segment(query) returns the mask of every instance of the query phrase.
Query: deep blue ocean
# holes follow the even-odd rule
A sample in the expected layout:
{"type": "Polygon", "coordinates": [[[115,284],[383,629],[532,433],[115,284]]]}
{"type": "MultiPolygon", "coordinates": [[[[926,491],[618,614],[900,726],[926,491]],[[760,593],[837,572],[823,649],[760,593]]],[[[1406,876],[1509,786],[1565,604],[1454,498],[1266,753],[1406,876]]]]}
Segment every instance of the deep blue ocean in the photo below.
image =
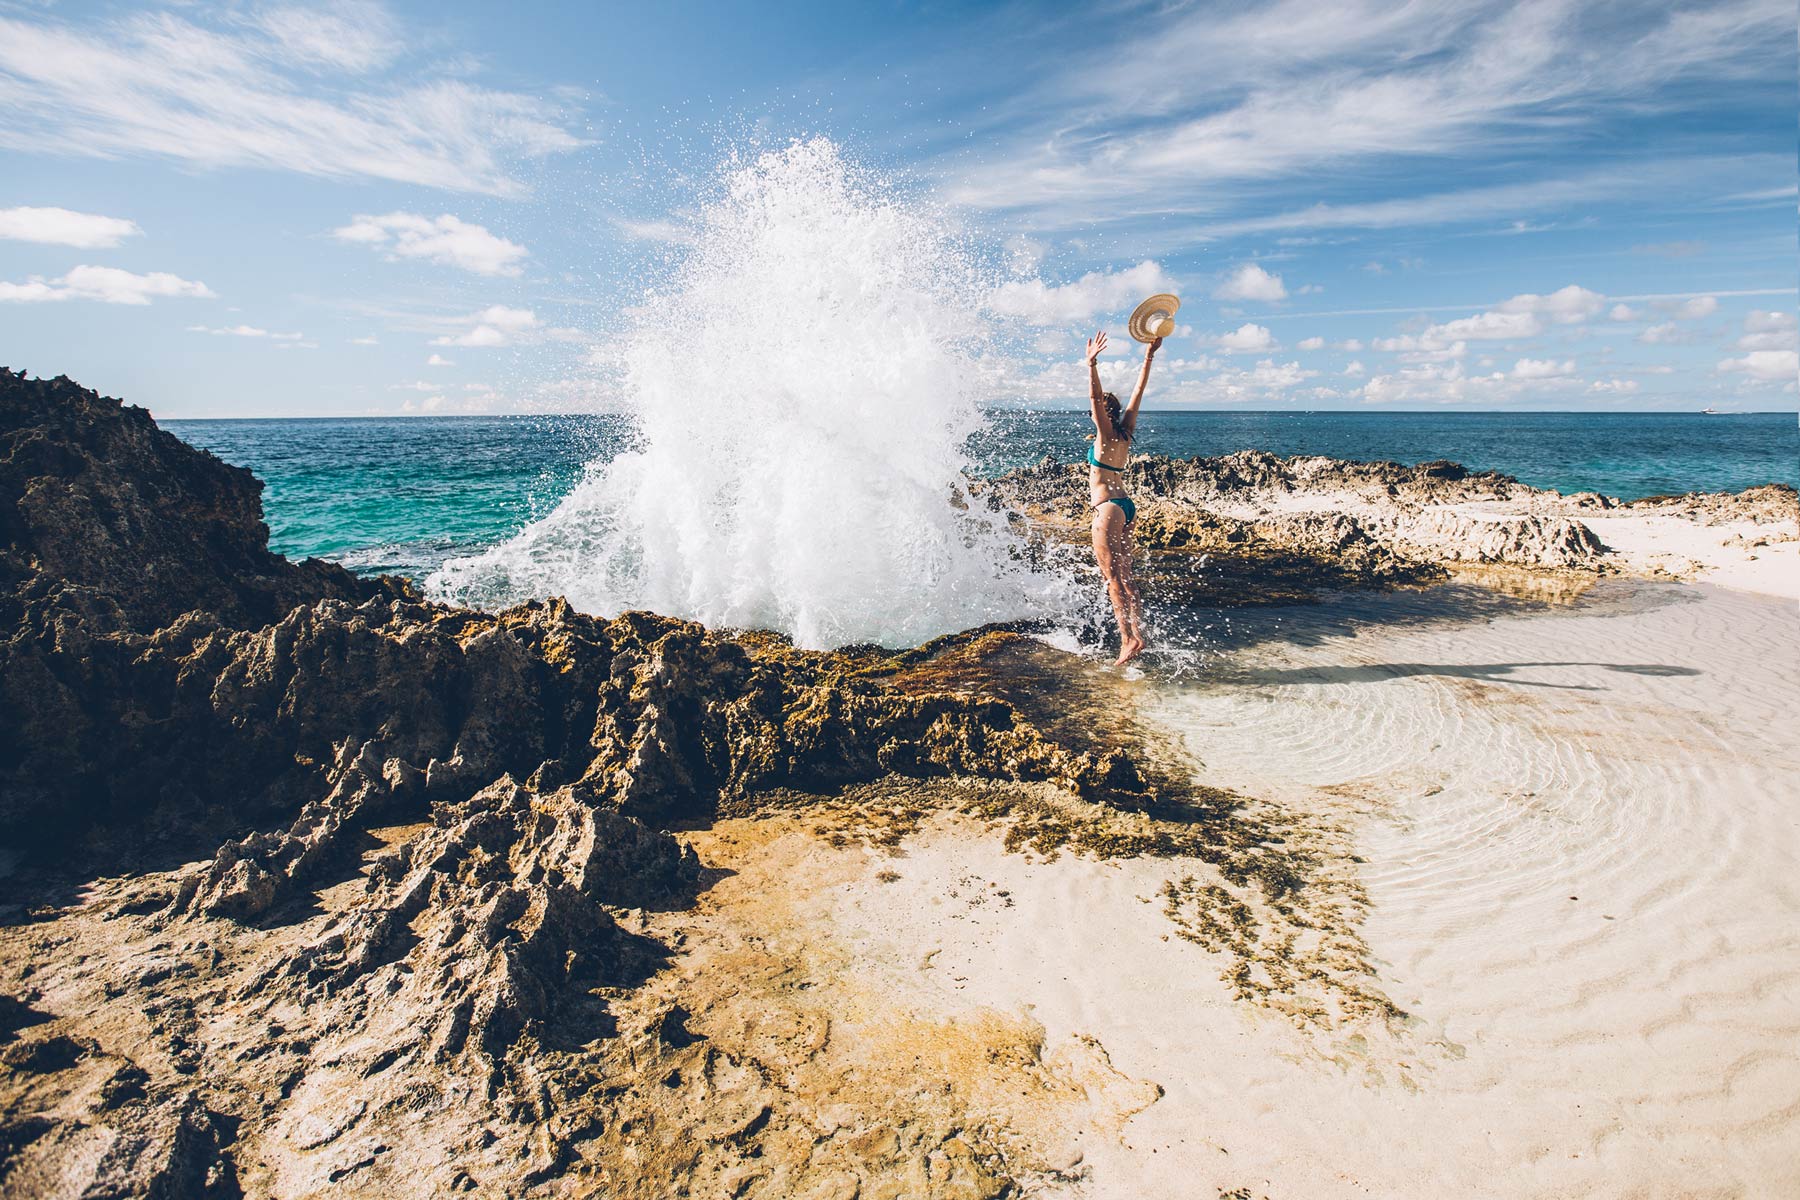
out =
{"type": "MultiPolygon", "coordinates": [[[[176,435],[260,476],[266,482],[265,507],[275,549],[293,557],[318,556],[339,560],[355,570],[424,576],[446,558],[503,539],[562,499],[587,464],[611,458],[631,432],[625,422],[609,415],[481,417],[162,421],[176,435]]],[[[1533,485],[1569,492],[1591,490],[1627,499],[1697,490],[1734,490],[1775,481],[1800,486],[1800,426],[1794,414],[1350,413],[1151,411],[1143,415],[1136,450],[1182,457],[1223,454],[1241,449],[1411,463],[1439,459],[1505,472],[1533,485]]],[[[994,473],[1054,455],[1077,461],[1085,451],[1085,412],[1000,412],[970,447],[981,472],[994,473]]]]}

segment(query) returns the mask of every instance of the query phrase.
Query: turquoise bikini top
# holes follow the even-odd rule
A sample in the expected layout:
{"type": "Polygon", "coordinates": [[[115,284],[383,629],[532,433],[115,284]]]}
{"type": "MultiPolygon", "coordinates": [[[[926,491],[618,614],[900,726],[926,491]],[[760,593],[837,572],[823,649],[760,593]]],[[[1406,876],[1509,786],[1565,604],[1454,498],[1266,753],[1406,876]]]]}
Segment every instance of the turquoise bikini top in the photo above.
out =
{"type": "Polygon", "coordinates": [[[1095,445],[1090,444],[1087,449],[1087,459],[1088,463],[1101,469],[1116,472],[1121,472],[1125,469],[1124,465],[1116,466],[1102,462],[1097,458],[1095,445]]]}

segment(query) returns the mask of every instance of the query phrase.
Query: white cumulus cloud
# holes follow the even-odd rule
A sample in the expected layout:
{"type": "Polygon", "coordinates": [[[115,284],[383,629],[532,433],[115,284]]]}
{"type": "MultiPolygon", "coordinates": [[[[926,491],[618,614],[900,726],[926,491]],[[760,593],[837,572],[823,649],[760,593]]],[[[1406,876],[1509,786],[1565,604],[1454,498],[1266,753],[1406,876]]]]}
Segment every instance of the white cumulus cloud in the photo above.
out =
{"type": "Polygon", "coordinates": [[[1479,314],[1430,325],[1423,332],[1373,340],[1372,346],[1380,351],[1408,353],[1438,359],[1462,355],[1461,343],[1468,341],[1528,339],[1544,332],[1546,322],[1563,325],[1578,324],[1601,312],[1605,306],[1605,296],[1577,285],[1569,285],[1549,294],[1521,293],[1479,314]]]}
{"type": "Polygon", "coordinates": [[[1797,343],[1796,317],[1790,312],[1752,310],[1747,316],[1744,323],[1745,333],[1736,343],[1738,348],[1747,351],[1793,349],[1797,343]]]}
{"type": "Polygon", "coordinates": [[[496,305],[470,315],[458,322],[469,326],[461,332],[432,339],[432,345],[477,348],[492,348],[511,344],[519,335],[533,330],[539,322],[533,310],[496,305]]]}
{"type": "Polygon", "coordinates": [[[204,283],[186,280],[173,274],[161,272],[138,274],[117,268],[83,265],[74,268],[60,278],[51,279],[35,276],[23,284],[0,281],[0,302],[52,302],[78,299],[129,305],[146,305],[156,298],[214,298],[215,294],[204,283]]]}
{"type": "Polygon", "coordinates": [[[1281,363],[1265,358],[1248,367],[1230,367],[1219,370],[1216,362],[1203,359],[1192,364],[1187,376],[1164,384],[1164,403],[1265,403],[1291,397],[1292,389],[1317,376],[1317,372],[1302,368],[1297,362],[1281,363]],[[1201,370],[1213,370],[1213,375],[1199,375],[1201,370]]]}
{"type": "Polygon", "coordinates": [[[1800,351],[1790,350],[1755,350],[1740,358],[1722,360],[1716,369],[1722,373],[1740,372],[1760,381],[1777,381],[1796,382],[1800,377],[1800,351]]]}
{"type": "Polygon", "coordinates": [[[127,237],[142,234],[139,226],[130,220],[74,211],[58,207],[25,207],[0,208],[0,239],[69,246],[84,249],[114,248],[127,237]]]}
{"type": "Polygon", "coordinates": [[[507,345],[510,339],[506,333],[492,326],[486,325],[479,325],[462,334],[434,339],[433,344],[474,348],[491,348],[507,345]]]}
{"type": "Polygon", "coordinates": [[[1246,323],[1234,331],[1217,336],[1211,340],[1220,349],[1229,353],[1253,353],[1266,351],[1275,347],[1275,340],[1269,328],[1253,323],[1246,323]]]}
{"type": "Polygon", "coordinates": [[[1488,312],[1435,325],[1428,330],[1423,341],[1440,343],[1458,340],[1501,340],[1534,336],[1542,331],[1542,324],[1535,312],[1501,310],[1488,312]]]}
{"type": "Polygon", "coordinates": [[[1277,363],[1265,358],[1248,370],[1229,370],[1221,373],[1216,379],[1222,383],[1268,390],[1278,390],[1296,385],[1308,378],[1315,376],[1317,372],[1303,369],[1297,362],[1277,363]]]}
{"type": "Polygon", "coordinates": [[[359,214],[349,224],[332,231],[339,240],[382,248],[391,260],[401,258],[419,259],[457,267],[477,274],[495,276],[518,276],[522,269],[520,262],[529,254],[526,247],[491,233],[484,227],[445,213],[435,218],[404,212],[394,212],[379,216],[359,214]]]}
{"type": "Polygon", "coordinates": [[[1281,276],[1270,273],[1256,264],[1243,264],[1212,292],[1213,298],[1227,300],[1273,302],[1285,299],[1288,293],[1281,276]]]}
{"type": "Polygon", "coordinates": [[[1542,331],[1542,324],[1535,312],[1498,310],[1458,319],[1432,326],[1422,340],[1441,343],[1456,340],[1501,340],[1534,336],[1542,331]]]}
{"type": "Polygon", "coordinates": [[[1303,350],[1312,351],[1318,350],[1324,347],[1325,341],[1322,337],[1314,336],[1302,340],[1297,344],[1299,349],[1303,350]]]}
{"type": "Polygon", "coordinates": [[[1011,281],[1000,286],[990,298],[990,307],[999,315],[1016,317],[1032,325],[1064,325],[1086,320],[1097,315],[1127,308],[1153,293],[1175,290],[1175,283],[1157,262],[1148,260],[1118,272],[1092,272],[1069,284],[1051,285],[1038,278],[1011,281]]]}
{"type": "Polygon", "coordinates": [[[1745,331],[1751,333],[1768,332],[1795,331],[1800,324],[1794,312],[1752,310],[1745,318],[1745,331]]]}
{"type": "Polygon", "coordinates": [[[1556,378],[1574,374],[1575,364],[1571,359],[1559,363],[1553,360],[1542,360],[1522,358],[1516,362],[1511,372],[1512,378],[1521,380],[1556,378]]]}
{"type": "Polygon", "coordinates": [[[1508,314],[1526,313],[1546,318],[1558,324],[1574,324],[1590,318],[1599,313],[1605,306],[1605,299],[1600,293],[1572,284],[1546,295],[1528,293],[1517,295],[1497,306],[1497,312],[1508,314]]]}
{"type": "Polygon", "coordinates": [[[1361,390],[1368,403],[1427,403],[1450,404],[1468,401],[1489,402],[1510,398],[1522,384],[1497,371],[1485,374],[1468,375],[1461,360],[1439,363],[1424,363],[1371,377],[1361,390]]]}

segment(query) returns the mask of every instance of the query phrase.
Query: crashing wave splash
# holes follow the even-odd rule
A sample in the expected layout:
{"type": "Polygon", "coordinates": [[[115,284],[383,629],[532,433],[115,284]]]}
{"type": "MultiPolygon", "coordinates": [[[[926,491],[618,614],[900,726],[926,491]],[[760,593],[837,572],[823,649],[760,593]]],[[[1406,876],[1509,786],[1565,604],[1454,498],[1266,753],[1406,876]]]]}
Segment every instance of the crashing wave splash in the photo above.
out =
{"type": "Polygon", "coordinates": [[[908,203],[883,181],[845,161],[835,144],[820,137],[729,167],[720,196],[700,214],[696,242],[665,286],[648,293],[618,343],[622,391],[638,431],[633,448],[591,470],[556,510],[484,553],[447,562],[426,585],[437,598],[485,608],[559,594],[595,615],[642,607],[723,627],[775,629],[812,649],[866,641],[901,646],[990,621],[1067,612],[1071,588],[1061,575],[1023,566],[1024,540],[982,505],[963,504],[967,438],[985,423],[976,393],[986,287],[959,239],[923,205],[908,203]]]}

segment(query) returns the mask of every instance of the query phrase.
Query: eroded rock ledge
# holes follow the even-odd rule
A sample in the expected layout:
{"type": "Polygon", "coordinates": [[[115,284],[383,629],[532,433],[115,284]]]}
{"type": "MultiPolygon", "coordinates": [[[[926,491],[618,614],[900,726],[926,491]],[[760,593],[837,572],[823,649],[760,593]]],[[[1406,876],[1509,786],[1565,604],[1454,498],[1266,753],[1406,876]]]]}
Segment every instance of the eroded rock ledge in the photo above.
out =
{"type": "MultiPolygon", "coordinates": [[[[1152,454],[1134,458],[1129,482],[1140,513],[1137,535],[1151,586],[1196,604],[1289,603],[1324,590],[1432,583],[1461,567],[1494,568],[1592,578],[1603,573],[1694,574],[1703,564],[1680,571],[1610,547],[1588,524],[1598,518],[1667,517],[1702,526],[1737,525],[1736,544],[1763,546],[1800,539],[1800,497],[1787,485],[1769,485],[1735,493],[1702,493],[1625,502],[1588,492],[1565,497],[1496,472],[1472,472],[1453,462],[1352,462],[1316,456],[1283,457],[1250,449],[1228,455],[1180,460],[1152,454]],[[1196,572],[1191,565],[1200,555],[1209,559],[1207,572],[1196,572]]],[[[1008,473],[983,488],[991,503],[1021,511],[1070,540],[1086,538],[1086,468],[1046,457],[1040,464],[1008,473]]]]}
{"type": "MultiPolygon", "coordinates": [[[[0,1183],[8,1193],[221,1195],[359,1189],[422,1195],[472,1188],[519,1195],[558,1177],[600,1129],[629,1157],[634,1117],[601,1099],[569,1119],[557,1094],[594,1070],[657,1091],[631,1073],[643,1053],[692,1045],[679,1013],[638,1013],[627,1037],[620,1002],[665,963],[669,948],[620,924],[630,910],[692,904],[708,873],[671,831],[772,801],[788,807],[878,779],[988,781],[1139,812],[1181,801],[1129,736],[1101,745],[1076,724],[1050,734],[985,679],[1026,640],[996,629],[910,652],[806,653],[768,635],[734,637],[646,612],[596,620],[553,600],[492,615],[425,603],[405,580],[360,580],[327,563],[292,563],[268,551],[257,480],[158,430],[146,414],[71,384],[3,373],[0,389],[0,826],[8,853],[0,909],[7,960],[0,974],[0,1183]]],[[[734,1127],[729,1155],[680,1160],[730,1106],[701,1097],[658,1137],[671,1155],[635,1174],[614,1154],[599,1163],[620,1194],[658,1195],[756,1154],[767,1113],[734,1127]]],[[[897,1140],[869,1177],[900,1178],[927,1158],[992,1195],[1014,1176],[991,1140],[948,1111],[931,1129],[897,1140]]],[[[1205,845],[1250,848],[1263,833],[1234,826],[1226,802],[1205,845]]],[[[714,1055],[693,1069],[722,1079],[714,1055]]]]}

